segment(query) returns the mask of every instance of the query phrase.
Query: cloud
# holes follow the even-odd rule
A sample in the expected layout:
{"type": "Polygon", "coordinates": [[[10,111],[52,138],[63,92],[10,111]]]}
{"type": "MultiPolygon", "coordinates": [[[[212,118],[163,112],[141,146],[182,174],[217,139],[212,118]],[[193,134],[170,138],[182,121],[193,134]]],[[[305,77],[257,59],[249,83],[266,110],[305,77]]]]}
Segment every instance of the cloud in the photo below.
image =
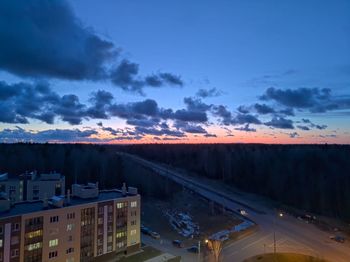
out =
{"type": "Polygon", "coordinates": [[[274,116],[271,121],[264,123],[265,125],[270,126],[275,128],[286,129],[294,129],[293,122],[292,120],[283,118],[284,117],[280,117],[274,116]]]}
{"type": "Polygon", "coordinates": [[[250,129],[249,124],[244,125],[246,126],[240,127],[235,128],[235,130],[249,132],[256,132],[256,129],[255,128],[251,128],[250,129]]]}
{"type": "Polygon", "coordinates": [[[147,86],[158,87],[165,85],[180,86],[184,84],[180,76],[165,72],[143,77],[139,76],[139,65],[122,58],[121,62],[116,61],[121,55],[120,50],[114,43],[101,37],[90,27],[85,26],[76,16],[68,2],[64,0],[35,0],[17,1],[5,0],[0,2],[0,69],[22,77],[44,78],[48,79],[52,78],[70,80],[111,80],[113,84],[125,90],[143,94],[143,88],[147,86]]]}
{"type": "Polygon", "coordinates": [[[289,136],[291,138],[298,138],[299,136],[300,135],[296,132],[292,132],[294,133],[290,133],[289,136]]]}
{"type": "Polygon", "coordinates": [[[1,38],[0,45],[0,68],[20,76],[49,77],[78,80],[87,79],[94,80],[104,78],[106,75],[105,63],[116,57],[118,53],[113,43],[101,38],[91,29],[84,26],[74,14],[71,8],[66,1],[56,0],[29,0],[16,2],[9,0],[0,1],[0,34],[1,38]]]}
{"type": "Polygon", "coordinates": [[[234,124],[257,124],[257,125],[261,124],[261,122],[256,116],[249,114],[238,114],[233,118],[231,119],[231,123],[234,124]]]}
{"type": "Polygon", "coordinates": [[[245,106],[242,105],[237,108],[238,112],[245,114],[249,113],[249,109],[245,106]]]}
{"type": "Polygon", "coordinates": [[[101,140],[92,136],[96,134],[97,136],[98,132],[92,129],[85,130],[73,129],[54,129],[35,132],[33,131],[27,131],[21,128],[17,127],[14,129],[5,129],[0,132],[0,141],[5,142],[12,143],[24,141],[33,141],[41,143],[48,142],[48,141],[53,142],[101,142],[101,140]]]}
{"type": "Polygon", "coordinates": [[[221,91],[214,87],[215,88],[205,89],[199,89],[196,94],[196,96],[203,98],[216,97],[222,95],[222,91],[221,91]]]}
{"type": "Polygon", "coordinates": [[[275,113],[275,110],[271,107],[265,104],[261,104],[257,103],[254,106],[255,110],[260,114],[270,114],[275,113]]]}
{"type": "Polygon", "coordinates": [[[110,76],[112,83],[126,91],[136,92],[143,95],[143,88],[146,86],[155,87],[159,87],[165,85],[165,84],[177,86],[183,86],[183,82],[179,76],[174,75],[170,73],[160,73],[156,75],[154,74],[149,76],[143,77],[139,76],[139,65],[124,59],[121,63],[110,72],[110,76]]]}
{"type": "Polygon", "coordinates": [[[47,82],[41,82],[33,84],[23,83],[19,83],[10,85],[4,82],[0,82],[0,94],[3,94],[0,99],[0,108],[2,113],[0,115],[0,122],[9,123],[19,123],[24,124],[29,123],[28,118],[39,120],[49,124],[53,124],[56,117],[60,117],[62,121],[67,122],[73,125],[80,124],[85,114],[85,105],[81,104],[78,97],[74,95],[66,95],[60,96],[50,88],[47,82]],[[9,92],[9,90],[16,90],[13,92],[9,92]]]}
{"type": "Polygon", "coordinates": [[[176,122],[174,126],[178,129],[179,129],[184,132],[188,133],[201,134],[206,134],[207,132],[202,126],[194,124],[181,121],[176,121],[176,122]]]}
{"type": "Polygon", "coordinates": [[[324,113],[328,111],[346,109],[350,109],[350,99],[348,96],[338,97],[332,96],[330,89],[326,88],[321,89],[317,88],[309,88],[287,89],[284,90],[271,87],[267,89],[265,93],[259,98],[266,101],[271,100],[276,102],[281,105],[289,107],[303,110],[307,110],[312,113],[324,113]]]}
{"type": "Polygon", "coordinates": [[[298,125],[297,128],[298,128],[305,131],[309,131],[311,129],[307,126],[298,125]]]}

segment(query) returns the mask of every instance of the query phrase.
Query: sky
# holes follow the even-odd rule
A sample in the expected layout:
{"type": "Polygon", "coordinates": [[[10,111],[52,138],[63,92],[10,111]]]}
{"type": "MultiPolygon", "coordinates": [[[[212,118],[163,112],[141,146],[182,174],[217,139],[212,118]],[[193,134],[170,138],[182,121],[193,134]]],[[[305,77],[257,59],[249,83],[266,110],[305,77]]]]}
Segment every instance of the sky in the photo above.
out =
{"type": "Polygon", "coordinates": [[[175,1],[153,0],[146,1],[100,0],[3,0],[0,4],[0,142],[66,142],[122,144],[129,143],[328,143],[350,144],[350,2],[346,0],[320,1],[271,0],[241,1],[179,0],[175,1]]]}

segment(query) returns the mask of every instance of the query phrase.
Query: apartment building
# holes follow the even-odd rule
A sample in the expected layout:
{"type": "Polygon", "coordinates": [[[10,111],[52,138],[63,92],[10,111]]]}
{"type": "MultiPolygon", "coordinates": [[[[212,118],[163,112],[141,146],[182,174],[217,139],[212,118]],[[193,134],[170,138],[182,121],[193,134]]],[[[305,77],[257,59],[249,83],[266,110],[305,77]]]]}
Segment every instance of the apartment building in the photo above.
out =
{"type": "Polygon", "coordinates": [[[46,197],[50,198],[51,196],[64,194],[65,190],[65,177],[58,173],[38,174],[35,172],[21,174],[21,175],[16,177],[10,176],[6,173],[4,174],[0,174],[0,192],[4,192],[10,200],[11,204],[23,201],[30,200],[41,200],[46,197]]]}
{"type": "Polygon", "coordinates": [[[106,257],[117,256],[133,253],[140,249],[140,196],[135,188],[123,186],[122,190],[99,191],[96,183],[86,185],[72,185],[73,191],[72,196],[68,190],[66,197],[57,196],[41,201],[29,201],[15,204],[11,206],[6,204],[6,198],[0,198],[0,262],[28,262],[51,261],[67,262],[90,261],[104,261],[106,257]]]}

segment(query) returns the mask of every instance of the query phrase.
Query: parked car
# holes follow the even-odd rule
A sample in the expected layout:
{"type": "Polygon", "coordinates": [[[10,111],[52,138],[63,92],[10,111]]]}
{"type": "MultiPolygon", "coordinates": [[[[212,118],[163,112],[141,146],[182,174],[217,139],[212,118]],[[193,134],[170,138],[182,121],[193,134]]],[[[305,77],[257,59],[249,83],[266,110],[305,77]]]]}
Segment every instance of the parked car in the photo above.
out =
{"type": "Polygon", "coordinates": [[[157,239],[161,238],[160,237],[160,234],[156,232],[151,232],[150,234],[152,238],[157,239]]]}
{"type": "Polygon", "coordinates": [[[172,243],[175,247],[182,248],[184,247],[184,245],[182,241],[178,240],[173,240],[172,243]]]}
{"type": "Polygon", "coordinates": [[[188,252],[195,253],[199,253],[199,251],[198,246],[194,245],[196,246],[193,246],[187,249],[188,252]]]}

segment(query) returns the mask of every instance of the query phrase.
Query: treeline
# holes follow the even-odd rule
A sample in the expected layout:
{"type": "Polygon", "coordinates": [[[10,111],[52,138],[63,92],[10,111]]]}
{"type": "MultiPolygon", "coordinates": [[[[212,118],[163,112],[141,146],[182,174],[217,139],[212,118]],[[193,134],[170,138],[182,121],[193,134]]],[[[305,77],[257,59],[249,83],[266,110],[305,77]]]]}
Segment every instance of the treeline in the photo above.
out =
{"type": "Polygon", "coordinates": [[[66,177],[66,183],[69,185],[75,182],[81,183],[99,181],[101,187],[110,188],[121,183],[121,175],[122,170],[121,162],[116,160],[114,153],[108,151],[105,147],[98,145],[68,144],[31,144],[22,143],[18,144],[0,144],[0,172],[6,172],[14,175],[18,175],[27,171],[32,171],[36,170],[38,173],[42,173],[54,171],[64,174],[66,177]]]}
{"type": "Polygon", "coordinates": [[[207,144],[193,145],[177,144],[179,145],[134,145],[121,148],[131,153],[137,154],[148,159],[183,168],[198,175],[213,179],[217,179],[246,191],[263,195],[287,205],[317,213],[344,219],[350,221],[350,146],[346,145],[273,145],[251,144],[221,144],[211,145],[207,144]]]}
{"type": "Polygon", "coordinates": [[[136,186],[143,195],[162,198],[170,197],[175,192],[180,189],[170,181],[164,179],[154,175],[152,172],[140,166],[123,159],[115,152],[121,149],[117,146],[113,146],[86,144],[43,144],[19,143],[17,144],[0,144],[0,173],[8,173],[12,175],[19,175],[26,172],[37,171],[38,173],[57,172],[65,175],[67,189],[73,183],[99,182],[100,189],[121,188],[122,183],[125,182],[130,186],[136,186]]]}

